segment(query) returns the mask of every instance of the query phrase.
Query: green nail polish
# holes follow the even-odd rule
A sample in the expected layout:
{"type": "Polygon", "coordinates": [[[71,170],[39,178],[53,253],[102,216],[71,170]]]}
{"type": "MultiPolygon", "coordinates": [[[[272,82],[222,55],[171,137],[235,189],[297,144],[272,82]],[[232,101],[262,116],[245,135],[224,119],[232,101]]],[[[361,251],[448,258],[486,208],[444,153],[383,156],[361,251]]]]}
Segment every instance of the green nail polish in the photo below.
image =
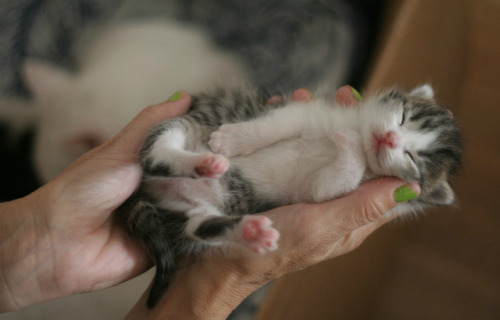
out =
{"type": "Polygon", "coordinates": [[[309,93],[311,98],[311,99],[315,99],[315,96],[313,92],[309,89],[305,88],[309,93]]]}
{"type": "Polygon", "coordinates": [[[356,100],[361,101],[363,100],[362,96],[355,88],[351,87],[353,95],[356,100]]]}
{"type": "Polygon", "coordinates": [[[396,189],[394,193],[394,197],[397,202],[403,202],[411,200],[417,198],[419,194],[412,189],[408,186],[404,185],[396,189]]]}
{"type": "Polygon", "coordinates": [[[177,91],[166,101],[173,102],[180,100],[182,97],[182,93],[181,91],[177,91]]]}

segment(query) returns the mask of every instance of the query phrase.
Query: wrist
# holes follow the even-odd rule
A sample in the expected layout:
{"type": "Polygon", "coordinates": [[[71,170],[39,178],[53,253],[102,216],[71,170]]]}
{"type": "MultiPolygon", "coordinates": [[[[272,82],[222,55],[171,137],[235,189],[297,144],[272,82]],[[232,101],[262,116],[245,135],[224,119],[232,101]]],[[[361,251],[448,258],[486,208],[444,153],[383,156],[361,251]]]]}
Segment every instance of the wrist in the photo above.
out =
{"type": "Polygon", "coordinates": [[[198,320],[204,319],[221,320],[226,319],[233,310],[250,294],[265,283],[258,281],[252,281],[251,276],[238,272],[233,264],[223,257],[209,253],[201,258],[188,261],[176,272],[176,276],[164,296],[153,310],[148,310],[145,302],[148,291],[144,295],[129,314],[127,319],[162,319],[166,318],[198,320]]]}
{"type": "Polygon", "coordinates": [[[45,213],[47,209],[39,195],[34,193],[26,197],[9,202],[0,204],[0,218],[2,222],[0,232],[0,312],[11,311],[61,296],[53,280],[53,262],[51,253],[52,243],[50,234],[48,233],[45,213]]]}

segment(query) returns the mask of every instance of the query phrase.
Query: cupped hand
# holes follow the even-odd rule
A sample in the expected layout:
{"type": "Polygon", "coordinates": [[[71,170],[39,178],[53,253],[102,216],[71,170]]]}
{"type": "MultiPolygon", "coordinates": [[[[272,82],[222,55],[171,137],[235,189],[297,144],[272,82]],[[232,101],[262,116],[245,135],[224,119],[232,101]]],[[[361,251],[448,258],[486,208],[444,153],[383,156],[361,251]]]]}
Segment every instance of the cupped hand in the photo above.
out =
{"type": "Polygon", "coordinates": [[[227,258],[228,262],[223,265],[232,265],[241,274],[252,279],[249,283],[253,282],[262,284],[287,273],[303,269],[319,262],[345,254],[355,249],[374,231],[397,216],[399,203],[395,195],[400,188],[409,188],[415,192],[415,197],[420,191],[418,184],[410,184],[396,178],[382,178],[370,181],[362,185],[355,191],[343,197],[320,204],[299,204],[275,209],[265,213],[273,221],[273,225],[280,233],[279,249],[261,256],[255,255],[242,255],[235,259],[227,258]]]}
{"type": "Polygon", "coordinates": [[[355,191],[343,197],[320,204],[299,204],[282,207],[263,213],[273,220],[273,226],[281,233],[278,250],[260,255],[244,248],[234,247],[213,248],[200,256],[184,260],[177,272],[172,284],[153,311],[146,308],[145,300],[147,296],[147,291],[129,314],[127,319],[162,319],[170,317],[180,319],[225,319],[234,308],[248,295],[267,282],[288,273],[303,269],[325,260],[334,258],[354,250],[374,231],[397,216],[399,202],[396,190],[411,188],[416,197],[420,191],[419,185],[405,183],[399,179],[383,178],[365,183],[355,191]]]}
{"type": "MultiPolygon", "coordinates": [[[[169,101],[148,107],[141,112],[114,138],[79,158],[57,177],[27,197],[6,204],[7,208],[3,214],[21,212],[27,216],[17,224],[12,216],[11,231],[6,227],[11,236],[0,243],[8,243],[4,267],[0,276],[6,279],[5,286],[0,282],[0,297],[5,296],[5,302],[1,309],[6,310],[18,309],[31,304],[48,300],[75,293],[93,291],[120,283],[141,273],[153,264],[144,249],[123,230],[113,219],[113,211],[123,203],[137,188],[141,180],[142,173],[137,154],[147,132],[161,121],[182,115],[188,110],[191,100],[187,92],[177,92],[176,101],[169,101]],[[27,236],[22,230],[31,230],[27,236]]],[[[4,252],[0,252],[0,260],[4,260],[4,252]]]]}
{"type": "Polygon", "coordinates": [[[144,250],[136,241],[131,239],[124,229],[114,221],[112,213],[118,207],[133,193],[140,183],[142,173],[137,154],[146,134],[158,123],[169,118],[180,116],[186,112],[190,104],[190,98],[187,93],[182,92],[181,98],[174,102],[166,102],[146,108],[113,139],[81,157],[59,176],[43,188],[49,199],[52,210],[46,227],[59,237],[53,248],[58,263],[54,267],[54,274],[59,278],[58,282],[66,284],[70,292],[92,291],[114,285],[137,275],[152,264],[144,250]]]}

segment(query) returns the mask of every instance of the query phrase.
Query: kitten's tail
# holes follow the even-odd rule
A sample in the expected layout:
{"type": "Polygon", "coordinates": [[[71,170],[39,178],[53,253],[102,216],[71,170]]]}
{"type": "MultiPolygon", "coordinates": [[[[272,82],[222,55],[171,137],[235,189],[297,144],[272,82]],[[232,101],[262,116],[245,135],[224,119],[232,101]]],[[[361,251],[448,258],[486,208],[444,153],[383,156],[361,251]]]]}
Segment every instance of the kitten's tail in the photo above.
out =
{"type": "MultiPolygon", "coordinates": [[[[155,255],[154,259],[156,263],[156,271],[152,286],[148,296],[147,303],[148,308],[153,308],[158,302],[168,287],[172,276],[175,270],[175,256],[173,250],[165,248],[158,250],[159,248],[152,249],[154,250],[149,249],[151,255],[155,255]],[[153,250],[156,253],[152,253],[153,250]]],[[[157,239],[153,241],[157,244],[163,239],[157,239]]],[[[151,235],[154,237],[154,234],[151,235]]]]}
{"type": "Polygon", "coordinates": [[[182,216],[176,213],[166,211],[155,206],[151,203],[140,199],[135,193],[131,198],[117,210],[118,217],[123,222],[134,237],[142,241],[152,259],[156,262],[156,272],[150,292],[147,301],[147,306],[152,309],[158,302],[166,290],[175,271],[176,261],[175,247],[172,242],[178,235],[173,233],[177,230],[181,230],[184,223],[182,216]]]}

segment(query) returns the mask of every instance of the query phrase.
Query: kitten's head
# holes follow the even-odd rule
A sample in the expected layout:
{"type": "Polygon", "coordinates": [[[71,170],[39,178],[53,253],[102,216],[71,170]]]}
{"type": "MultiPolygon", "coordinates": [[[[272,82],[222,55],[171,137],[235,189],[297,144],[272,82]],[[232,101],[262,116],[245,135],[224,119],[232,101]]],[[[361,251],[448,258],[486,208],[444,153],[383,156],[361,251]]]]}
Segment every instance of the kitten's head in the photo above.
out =
{"type": "Polygon", "coordinates": [[[443,205],[452,204],[455,199],[454,193],[449,184],[449,179],[461,167],[463,145],[461,133],[451,111],[440,104],[434,98],[433,89],[427,84],[408,92],[396,89],[392,89],[367,100],[364,106],[364,126],[362,130],[369,168],[374,174],[379,175],[397,176],[407,181],[418,182],[423,189],[418,201],[422,203],[443,205]]]}

